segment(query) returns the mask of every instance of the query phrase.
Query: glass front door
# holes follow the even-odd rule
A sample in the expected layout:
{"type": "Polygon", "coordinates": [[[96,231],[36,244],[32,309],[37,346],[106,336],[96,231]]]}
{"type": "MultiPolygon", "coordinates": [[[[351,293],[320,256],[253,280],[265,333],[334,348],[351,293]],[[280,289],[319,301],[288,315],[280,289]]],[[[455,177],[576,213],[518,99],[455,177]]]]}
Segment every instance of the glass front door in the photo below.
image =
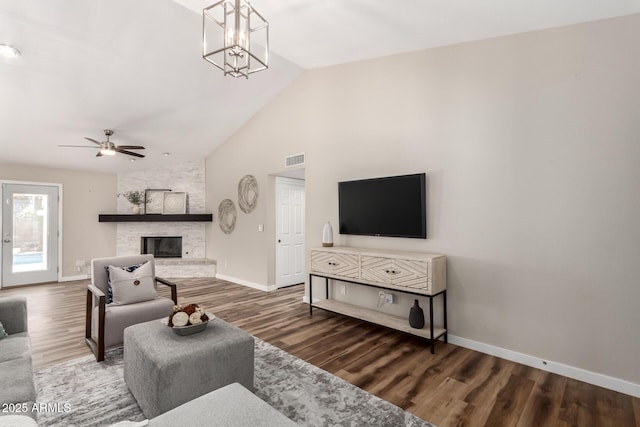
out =
{"type": "Polygon", "coordinates": [[[3,184],[2,233],[2,287],[53,281],[57,281],[58,259],[58,198],[59,188],[55,186],[12,184],[3,184]]]}

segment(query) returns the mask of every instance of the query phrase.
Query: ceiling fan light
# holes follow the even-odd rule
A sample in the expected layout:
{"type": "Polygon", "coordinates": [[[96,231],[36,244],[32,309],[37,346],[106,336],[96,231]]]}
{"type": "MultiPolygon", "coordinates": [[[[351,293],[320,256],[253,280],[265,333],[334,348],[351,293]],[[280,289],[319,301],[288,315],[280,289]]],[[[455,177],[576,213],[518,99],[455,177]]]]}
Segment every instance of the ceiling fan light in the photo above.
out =
{"type": "Polygon", "coordinates": [[[102,149],[100,149],[100,153],[103,155],[108,155],[112,156],[116,154],[116,151],[112,149],[106,148],[102,149]]]}

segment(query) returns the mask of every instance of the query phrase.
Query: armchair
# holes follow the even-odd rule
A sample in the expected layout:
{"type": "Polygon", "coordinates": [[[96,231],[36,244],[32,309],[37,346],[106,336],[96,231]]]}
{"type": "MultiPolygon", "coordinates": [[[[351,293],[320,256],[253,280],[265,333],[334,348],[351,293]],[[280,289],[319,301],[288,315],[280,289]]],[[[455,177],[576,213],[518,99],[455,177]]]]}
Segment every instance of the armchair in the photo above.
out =
{"type": "Polygon", "coordinates": [[[177,302],[177,293],[176,284],[155,276],[155,267],[153,255],[135,255],[93,259],[91,263],[91,284],[87,285],[85,341],[96,357],[96,361],[100,362],[104,360],[105,349],[123,344],[124,329],[129,326],[168,316],[172,313],[173,307],[177,302]],[[109,265],[116,267],[125,267],[146,262],[150,263],[153,282],[156,288],[158,283],[171,287],[171,299],[158,296],[150,300],[127,304],[107,304],[108,284],[108,278],[106,269],[109,265]]]}

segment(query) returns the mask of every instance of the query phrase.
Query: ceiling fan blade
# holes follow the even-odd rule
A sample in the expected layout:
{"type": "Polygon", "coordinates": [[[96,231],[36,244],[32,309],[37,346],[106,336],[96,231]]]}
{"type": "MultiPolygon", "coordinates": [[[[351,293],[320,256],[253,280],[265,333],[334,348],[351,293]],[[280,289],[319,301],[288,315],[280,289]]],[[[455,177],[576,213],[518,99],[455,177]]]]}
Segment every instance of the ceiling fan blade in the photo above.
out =
{"type": "Polygon", "coordinates": [[[101,145],[102,145],[101,143],[91,138],[86,137],[84,138],[96,144],[101,145]]]}
{"type": "Polygon", "coordinates": [[[127,150],[134,149],[144,149],[146,148],[142,146],[124,145],[119,145],[115,148],[119,149],[123,149],[127,150]]]}
{"type": "Polygon", "coordinates": [[[97,152],[96,157],[100,157],[103,156],[103,155],[99,150],[98,153],[97,152]]]}
{"type": "Polygon", "coordinates": [[[117,152],[124,154],[141,158],[144,158],[145,156],[141,154],[120,149],[118,146],[115,150],[117,152]]]}
{"type": "Polygon", "coordinates": [[[58,147],[66,147],[83,148],[87,148],[96,149],[96,147],[91,146],[87,146],[69,145],[58,145],[58,147]]]}

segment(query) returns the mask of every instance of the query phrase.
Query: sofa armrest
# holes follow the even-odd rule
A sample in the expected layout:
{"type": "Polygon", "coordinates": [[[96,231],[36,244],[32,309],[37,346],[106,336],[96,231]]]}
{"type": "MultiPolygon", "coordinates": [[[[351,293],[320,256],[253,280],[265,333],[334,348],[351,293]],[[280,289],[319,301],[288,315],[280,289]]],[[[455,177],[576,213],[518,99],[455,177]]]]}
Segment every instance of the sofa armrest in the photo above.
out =
{"type": "Polygon", "coordinates": [[[155,278],[157,282],[170,287],[171,289],[171,298],[176,305],[178,304],[177,299],[177,285],[174,283],[162,278],[158,277],[155,278]]]}
{"type": "Polygon", "coordinates": [[[0,298],[0,321],[3,324],[5,331],[9,334],[19,333],[28,331],[27,302],[26,297],[20,296],[13,296],[0,298]]]}

